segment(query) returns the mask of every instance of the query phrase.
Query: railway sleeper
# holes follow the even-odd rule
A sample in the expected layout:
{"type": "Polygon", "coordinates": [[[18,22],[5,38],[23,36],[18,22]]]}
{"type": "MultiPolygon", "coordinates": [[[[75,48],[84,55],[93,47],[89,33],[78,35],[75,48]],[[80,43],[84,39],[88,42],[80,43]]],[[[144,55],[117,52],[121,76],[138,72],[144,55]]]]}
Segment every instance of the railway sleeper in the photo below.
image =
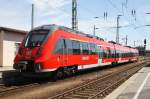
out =
{"type": "Polygon", "coordinates": [[[89,87],[91,88],[85,88],[79,91],[86,91],[84,90],[93,91],[97,91],[97,89],[93,87],[89,87]]]}
{"type": "Polygon", "coordinates": [[[91,93],[99,91],[96,89],[86,89],[80,92],[82,92],[91,93]]]}
{"type": "Polygon", "coordinates": [[[101,86],[103,85],[97,86],[95,88],[95,86],[90,89],[92,89],[98,91],[101,89],[102,89],[108,86],[108,83],[107,85],[105,84],[106,85],[101,86]]]}
{"type": "Polygon", "coordinates": [[[69,97],[65,97],[62,99],[81,99],[79,98],[75,98],[69,97]]]}
{"type": "Polygon", "coordinates": [[[83,91],[98,91],[98,88],[92,87],[90,88],[88,88],[83,91]]]}
{"type": "Polygon", "coordinates": [[[85,93],[81,92],[79,93],[75,93],[76,95],[87,96],[93,96],[95,94],[93,93],[85,93]]]}
{"type": "Polygon", "coordinates": [[[89,89],[93,89],[97,90],[99,86],[102,86],[102,83],[98,83],[100,84],[94,84],[87,87],[89,89]]]}
{"type": "Polygon", "coordinates": [[[75,95],[77,94],[74,95],[66,96],[66,98],[75,99],[88,99],[90,97],[88,96],[87,96],[75,95]]]}
{"type": "Polygon", "coordinates": [[[93,90],[95,91],[90,91],[86,90],[79,93],[89,94],[93,94],[94,92],[94,94],[98,92],[98,89],[97,91],[93,90]]]}

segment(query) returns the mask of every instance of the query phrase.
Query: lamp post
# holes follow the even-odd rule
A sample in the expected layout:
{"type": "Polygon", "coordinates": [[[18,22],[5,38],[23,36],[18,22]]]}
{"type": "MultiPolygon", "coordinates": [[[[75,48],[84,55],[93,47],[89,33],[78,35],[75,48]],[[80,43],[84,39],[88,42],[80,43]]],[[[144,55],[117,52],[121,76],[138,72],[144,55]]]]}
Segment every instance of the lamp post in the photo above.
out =
{"type": "Polygon", "coordinates": [[[96,35],[96,30],[100,28],[96,28],[95,24],[94,23],[93,34],[94,38],[96,35]]]}
{"type": "Polygon", "coordinates": [[[123,16],[121,15],[117,15],[117,24],[116,37],[116,43],[119,43],[119,30],[120,26],[119,28],[119,22],[120,16],[123,16]]]}
{"type": "Polygon", "coordinates": [[[34,4],[32,4],[32,8],[31,15],[31,31],[34,27],[34,4]]]}
{"type": "MultiPolygon", "coordinates": [[[[95,38],[96,34],[96,30],[100,28],[97,28],[94,23],[93,31],[93,35],[95,38]]],[[[98,19],[100,17],[94,17],[94,19],[98,19]]]]}

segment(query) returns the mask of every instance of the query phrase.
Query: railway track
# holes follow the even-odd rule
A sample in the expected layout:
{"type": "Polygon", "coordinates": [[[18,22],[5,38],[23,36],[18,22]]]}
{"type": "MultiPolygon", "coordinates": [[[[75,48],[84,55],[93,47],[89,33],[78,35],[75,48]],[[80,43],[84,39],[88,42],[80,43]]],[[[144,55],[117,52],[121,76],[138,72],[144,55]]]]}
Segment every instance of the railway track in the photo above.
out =
{"type": "MultiPolygon", "coordinates": [[[[88,98],[97,94],[100,95],[97,93],[103,90],[104,90],[104,87],[98,87],[99,88],[97,89],[92,89],[93,86],[93,88],[97,88],[97,87],[98,86],[102,84],[103,86],[105,83],[105,87],[106,88],[108,87],[106,86],[107,84],[110,85],[106,82],[110,82],[112,80],[108,79],[109,76],[114,75],[113,73],[109,73],[109,74],[106,75],[106,74],[102,76],[102,75],[98,77],[100,78],[94,79],[88,79],[90,80],[83,82],[81,85],[83,86],[78,85],[78,87],[74,89],[72,89],[68,91],[66,91],[62,94],[60,94],[56,96],[49,98],[52,99],[50,98],[57,99],[63,99],[61,98],[65,99],[63,98],[69,99],[67,98],[71,99],[69,98],[73,99],[72,98],[78,98],[76,99],[82,98],[82,96],[81,97],[78,95],[82,95],[83,94],[83,99],[84,98],[88,98]],[[104,82],[99,84],[94,84],[94,82],[97,82],[95,81],[104,82]],[[92,96],[90,93],[91,91],[95,93],[92,93],[92,96]],[[85,91],[82,93],[81,90],[85,91]],[[94,85],[97,85],[96,87],[94,85]],[[105,79],[107,78],[108,80],[105,79]],[[88,86],[90,87],[87,87],[88,86]],[[88,90],[85,90],[86,89],[88,90]],[[72,96],[73,94],[73,97],[72,96]],[[77,94],[77,97],[76,96],[77,94]],[[79,96],[79,98],[78,97],[79,96]]],[[[7,95],[11,93],[15,93],[26,90],[34,88],[37,88],[42,85],[38,83],[32,83],[34,84],[30,84],[21,86],[17,86],[7,87],[3,85],[0,85],[0,97],[3,96],[7,95]]],[[[48,86],[52,83],[55,83],[53,82],[49,82],[46,84],[44,84],[44,86],[48,86]]],[[[126,75],[128,73],[121,73],[120,76],[126,75]]],[[[144,62],[143,62],[140,63],[141,64],[144,64],[144,62]]],[[[117,80],[115,81],[119,81],[118,79],[119,79],[118,77],[117,80]]],[[[138,65],[139,63],[135,63],[138,65]]],[[[131,65],[130,63],[129,65],[131,65]]],[[[133,65],[132,67],[134,67],[133,65]]]]}
{"type": "Polygon", "coordinates": [[[20,86],[15,86],[7,87],[3,85],[0,85],[0,97],[9,93],[19,91],[25,90],[26,88],[30,88],[35,87],[40,85],[37,83],[33,83],[35,84],[31,84],[20,86]]]}
{"type": "Polygon", "coordinates": [[[149,61],[147,60],[143,62],[142,62],[138,64],[139,63],[132,64],[132,66],[128,66],[124,68],[123,69],[113,73],[111,73],[102,77],[92,80],[83,84],[82,85],[75,88],[69,90],[60,94],[58,94],[55,96],[48,98],[51,99],[98,99],[103,98],[107,95],[114,89],[117,87],[131,76],[139,70],[144,66],[148,64],[149,61]]]}

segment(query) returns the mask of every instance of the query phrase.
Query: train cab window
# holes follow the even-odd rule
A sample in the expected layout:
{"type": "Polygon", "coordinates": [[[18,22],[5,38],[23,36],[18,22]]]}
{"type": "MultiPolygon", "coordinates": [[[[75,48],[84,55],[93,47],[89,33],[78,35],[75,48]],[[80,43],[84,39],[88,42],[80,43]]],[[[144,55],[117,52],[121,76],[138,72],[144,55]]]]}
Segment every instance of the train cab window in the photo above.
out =
{"type": "Polygon", "coordinates": [[[84,55],[88,55],[89,53],[89,48],[88,43],[81,42],[83,43],[81,43],[82,45],[82,54],[84,55]]]}
{"type": "Polygon", "coordinates": [[[78,41],[73,40],[72,42],[72,46],[73,54],[80,54],[80,42],[78,41]]]}
{"type": "Polygon", "coordinates": [[[30,32],[25,40],[25,47],[37,47],[41,46],[44,41],[45,41],[47,36],[49,32],[49,30],[35,30],[30,32]]]}
{"type": "Polygon", "coordinates": [[[65,49],[64,43],[64,39],[59,39],[56,44],[54,51],[55,54],[63,54],[64,52],[64,47],[65,49]]]}

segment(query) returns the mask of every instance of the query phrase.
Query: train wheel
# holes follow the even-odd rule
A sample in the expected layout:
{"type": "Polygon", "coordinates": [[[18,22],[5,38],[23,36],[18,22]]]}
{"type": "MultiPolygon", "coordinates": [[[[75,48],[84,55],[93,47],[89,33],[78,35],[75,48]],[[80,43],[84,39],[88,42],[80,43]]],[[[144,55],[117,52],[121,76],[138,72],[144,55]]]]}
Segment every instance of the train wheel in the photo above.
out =
{"type": "Polygon", "coordinates": [[[113,62],[110,64],[113,66],[116,64],[113,62]]]}
{"type": "Polygon", "coordinates": [[[72,73],[74,76],[77,72],[77,66],[73,66],[72,73]]]}
{"type": "Polygon", "coordinates": [[[69,67],[65,67],[64,69],[64,73],[65,77],[69,77],[74,76],[77,71],[77,67],[76,66],[73,66],[69,67]]]}
{"type": "Polygon", "coordinates": [[[77,67],[75,66],[71,66],[73,67],[68,68],[68,72],[67,76],[70,76],[68,77],[73,76],[75,75],[77,71],[77,67]]]}
{"type": "Polygon", "coordinates": [[[72,75],[71,68],[69,67],[65,67],[64,69],[64,73],[65,77],[70,77],[72,75]]]}
{"type": "Polygon", "coordinates": [[[65,69],[61,68],[59,69],[55,72],[53,76],[54,80],[60,79],[64,78],[64,70],[65,69]]]}

